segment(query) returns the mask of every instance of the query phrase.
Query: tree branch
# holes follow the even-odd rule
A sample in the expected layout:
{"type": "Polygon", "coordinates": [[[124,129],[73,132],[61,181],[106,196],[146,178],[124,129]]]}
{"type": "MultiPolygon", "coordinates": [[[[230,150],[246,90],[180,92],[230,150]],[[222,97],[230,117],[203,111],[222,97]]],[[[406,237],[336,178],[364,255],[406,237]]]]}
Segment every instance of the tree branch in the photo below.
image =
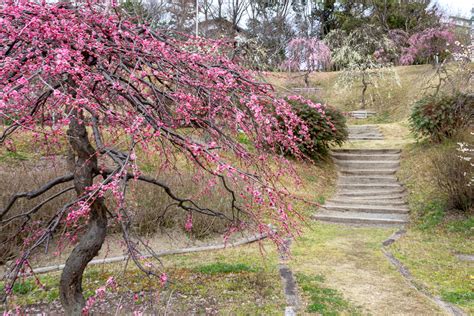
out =
{"type": "Polygon", "coordinates": [[[41,195],[56,186],[60,184],[68,182],[74,180],[74,174],[70,174],[68,175],[62,176],[54,179],[50,181],[40,188],[34,191],[24,192],[18,193],[11,197],[5,208],[0,211],[0,221],[6,215],[17,200],[21,198],[31,199],[41,195]]]}

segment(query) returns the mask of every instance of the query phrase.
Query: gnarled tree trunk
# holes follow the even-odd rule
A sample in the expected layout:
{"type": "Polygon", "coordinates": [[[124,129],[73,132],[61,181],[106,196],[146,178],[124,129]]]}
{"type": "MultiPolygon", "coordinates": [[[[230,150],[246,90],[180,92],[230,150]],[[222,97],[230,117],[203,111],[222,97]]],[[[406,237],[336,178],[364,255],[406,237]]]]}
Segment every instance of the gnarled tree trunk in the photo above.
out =
{"type": "MultiPolygon", "coordinates": [[[[61,276],[60,285],[60,299],[67,315],[81,315],[86,302],[82,293],[82,279],[83,273],[87,265],[98,253],[105,239],[107,224],[107,211],[102,198],[97,198],[92,204],[90,208],[89,219],[88,225],[85,232],[67,260],[61,276]]],[[[69,140],[75,156],[74,185],[78,196],[82,195],[86,192],[86,188],[93,184],[94,173],[97,172],[97,159],[95,151],[90,142],[88,136],[84,123],[80,123],[82,117],[76,110],[72,115],[72,117],[68,132],[69,140]]]]}

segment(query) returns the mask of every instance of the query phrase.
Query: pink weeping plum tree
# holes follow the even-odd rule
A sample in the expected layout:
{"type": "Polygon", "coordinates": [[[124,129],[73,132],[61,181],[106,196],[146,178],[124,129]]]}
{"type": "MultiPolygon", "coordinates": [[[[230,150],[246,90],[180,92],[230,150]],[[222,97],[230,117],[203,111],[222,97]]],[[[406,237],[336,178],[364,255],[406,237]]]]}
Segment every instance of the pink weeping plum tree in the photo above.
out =
{"type": "Polygon", "coordinates": [[[316,38],[294,38],[289,43],[287,49],[287,59],[282,63],[281,68],[292,71],[298,71],[302,69],[305,69],[304,80],[306,87],[309,87],[309,76],[312,72],[326,68],[330,65],[331,59],[331,52],[328,46],[323,42],[316,38]]]}
{"type": "MultiPolygon", "coordinates": [[[[67,260],[60,281],[60,299],[67,315],[81,315],[86,304],[82,291],[82,277],[87,264],[100,250],[112,220],[120,226],[129,256],[144,273],[164,279],[158,267],[143,262],[143,248],[154,254],[133,230],[133,224],[126,201],[130,181],[143,182],[159,187],[167,194],[175,207],[189,213],[186,228],[192,227],[192,213],[228,219],[230,232],[245,228],[268,234],[277,244],[297,226],[298,214],[290,207],[294,198],[281,183],[282,177],[297,177],[291,166],[279,153],[288,152],[297,157],[303,157],[297,146],[308,139],[307,127],[284,100],[274,98],[272,87],[256,81],[252,74],[227,58],[226,53],[230,48],[221,42],[168,34],[131,21],[115,6],[103,7],[98,3],[90,1],[81,4],[55,3],[6,0],[0,6],[0,117],[5,121],[0,136],[2,146],[15,141],[15,135],[45,140],[46,145],[68,144],[74,158],[70,172],[29,191],[13,194],[0,209],[0,227],[15,221],[21,221],[21,229],[32,231],[6,275],[6,297],[10,294],[14,283],[23,273],[28,273],[30,258],[42,248],[46,248],[52,238],[66,239],[75,245],[67,260]],[[177,195],[165,180],[148,175],[139,167],[141,153],[153,154],[163,163],[159,170],[175,171],[185,162],[198,171],[195,177],[205,192],[219,183],[228,197],[233,216],[216,209],[202,206],[192,197],[177,195]],[[70,191],[75,191],[72,199],[61,207],[52,217],[33,222],[31,218],[40,213],[46,204],[70,191]],[[12,211],[21,199],[39,200],[34,208],[12,211]],[[252,142],[251,147],[241,145],[235,139],[243,133],[252,142]],[[205,174],[214,181],[198,181],[205,174]]],[[[327,57],[327,48],[316,42],[310,42],[305,58],[313,70],[325,59],[316,55],[321,52],[327,57]]]]}
{"type": "Polygon", "coordinates": [[[432,57],[435,62],[435,56],[439,56],[446,52],[447,49],[455,43],[455,35],[451,28],[446,26],[440,26],[438,27],[428,28],[414,34],[409,37],[407,43],[407,47],[403,49],[400,59],[400,63],[403,65],[411,65],[418,59],[430,60],[432,57]]]}

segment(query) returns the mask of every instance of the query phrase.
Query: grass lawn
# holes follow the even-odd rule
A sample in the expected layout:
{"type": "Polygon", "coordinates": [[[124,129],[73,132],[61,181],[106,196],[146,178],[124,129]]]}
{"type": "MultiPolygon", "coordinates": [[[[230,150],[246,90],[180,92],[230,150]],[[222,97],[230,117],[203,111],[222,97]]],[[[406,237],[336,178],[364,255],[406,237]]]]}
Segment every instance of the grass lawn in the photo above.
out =
{"type": "MultiPolygon", "coordinates": [[[[123,304],[123,311],[142,310],[162,313],[166,311],[177,314],[199,313],[197,314],[212,313],[244,315],[253,314],[279,314],[284,308],[285,303],[277,269],[277,256],[268,242],[264,242],[268,251],[262,256],[260,245],[256,244],[225,250],[164,257],[161,261],[170,281],[164,289],[157,278],[148,278],[131,263],[124,263],[92,266],[87,269],[83,283],[85,295],[88,297],[94,294],[95,290],[104,285],[110,276],[114,276],[118,284],[118,290],[107,297],[108,312],[123,304]]],[[[55,312],[50,308],[58,305],[58,291],[59,273],[38,276],[43,288],[32,278],[26,279],[16,285],[13,291],[14,295],[10,302],[10,307],[17,305],[32,305],[46,312],[55,312]]],[[[102,311],[105,303],[98,301],[96,309],[102,311]]]]}

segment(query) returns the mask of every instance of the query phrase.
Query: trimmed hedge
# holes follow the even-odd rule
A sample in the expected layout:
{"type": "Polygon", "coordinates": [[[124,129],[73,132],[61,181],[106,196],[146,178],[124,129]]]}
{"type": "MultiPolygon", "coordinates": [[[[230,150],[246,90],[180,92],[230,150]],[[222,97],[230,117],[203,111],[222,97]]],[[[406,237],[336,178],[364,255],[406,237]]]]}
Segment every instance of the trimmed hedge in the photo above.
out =
{"type": "Polygon", "coordinates": [[[470,124],[474,114],[474,95],[460,94],[454,94],[456,95],[428,96],[423,98],[414,104],[410,118],[410,124],[412,131],[416,134],[418,138],[422,138],[426,137],[435,142],[440,142],[446,138],[452,138],[458,132],[470,124]]]}

